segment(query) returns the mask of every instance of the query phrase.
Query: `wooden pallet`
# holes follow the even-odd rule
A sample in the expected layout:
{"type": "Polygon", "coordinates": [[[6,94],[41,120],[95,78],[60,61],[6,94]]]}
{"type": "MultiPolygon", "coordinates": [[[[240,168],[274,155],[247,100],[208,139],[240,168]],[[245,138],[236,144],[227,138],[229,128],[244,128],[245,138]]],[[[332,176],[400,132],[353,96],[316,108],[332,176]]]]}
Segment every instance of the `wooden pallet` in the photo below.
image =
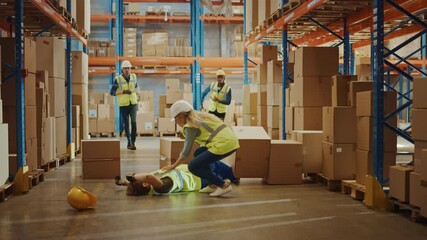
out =
{"type": "Polygon", "coordinates": [[[317,177],[317,182],[329,191],[337,192],[341,191],[341,180],[336,180],[330,179],[322,174],[318,172],[317,177]]]}
{"type": "Polygon", "coordinates": [[[3,202],[7,200],[11,197],[13,196],[14,187],[15,187],[13,182],[10,182],[5,184],[1,186],[0,187],[0,202],[3,202]]]}
{"type": "Polygon", "coordinates": [[[317,173],[304,173],[304,178],[303,176],[304,182],[305,183],[311,184],[318,183],[318,180],[317,173]]]}
{"type": "Polygon", "coordinates": [[[161,70],[159,69],[164,70],[167,68],[166,66],[156,65],[154,66],[143,66],[142,69],[147,70],[161,70]]]}
{"type": "Polygon", "coordinates": [[[190,16],[190,14],[185,12],[175,12],[174,11],[173,16],[190,16]]]}
{"type": "Polygon", "coordinates": [[[343,179],[342,184],[341,192],[345,194],[350,194],[350,196],[352,199],[359,200],[364,200],[364,196],[366,191],[366,186],[362,184],[358,183],[354,180],[344,180],[343,179]]]}
{"type": "Polygon", "coordinates": [[[71,154],[67,153],[60,156],[57,156],[59,166],[61,166],[65,164],[66,163],[71,161],[71,154]]]}
{"type": "Polygon", "coordinates": [[[146,11],[145,14],[147,16],[156,16],[159,14],[156,12],[146,11]]]}
{"type": "Polygon", "coordinates": [[[418,222],[425,221],[427,218],[426,218],[421,215],[420,208],[416,206],[411,205],[407,202],[403,202],[397,199],[390,197],[389,196],[389,200],[392,205],[392,211],[396,211],[395,212],[403,210],[411,211],[411,213],[410,217],[411,221],[418,222]]]}
{"type": "Polygon", "coordinates": [[[154,132],[149,132],[151,133],[145,132],[147,133],[137,133],[137,136],[142,137],[156,137],[156,133],[154,132]]]}
{"type": "Polygon", "coordinates": [[[171,136],[176,136],[176,132],[159,132],[160,136],[160,137],[171,136]]]}
{"type": "Polygon", "coordinates": [[[113,132],[111,133],[90,133],[88,134],[92,137],[100,138],[103,137],[112,138],[110,137],[115,137],[115,133],[113,132]]]}
{"type": "Polygon", "coordinates": [[[136,11],[134,12],[126,12],[125,15],[140,15],[140,11],[136,11]]]}
{"type": "Polygon", "coordinates": [[[282,7],[282,15],[286,14],[295,8],[299,6],[302,2],[301,0],[293,0],[291,1],[290,1],[282,7]]]}
{"type": "Polygon", "coordinates": [[[39,183],[44,181],[44,172],[46,172],[42,169],[37,169],[29,172],[29,187],[30,189],[35,186],[39,184],[39,183]]]}
{"type": "Polygon", "coordinates": [[[67,9],[61,6],[59,6],[58,9],[58,11],[64,18],[65,19],[71,24],[72,24],[73,20],[71,13],[67,11],[67,9]]]}

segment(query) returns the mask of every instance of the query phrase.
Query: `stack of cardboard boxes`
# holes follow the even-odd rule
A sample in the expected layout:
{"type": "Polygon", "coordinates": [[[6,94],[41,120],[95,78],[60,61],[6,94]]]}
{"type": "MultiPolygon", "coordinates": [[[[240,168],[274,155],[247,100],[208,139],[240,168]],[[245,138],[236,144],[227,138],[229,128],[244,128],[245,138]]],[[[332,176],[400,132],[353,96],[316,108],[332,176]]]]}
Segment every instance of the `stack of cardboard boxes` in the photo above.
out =
{"type": "Polygon", "coordinates": [[[243,85],[243,125],[246,126],[257,126],[257,85],[255,84],[245,84],[247,85],[243,85]]]}
{"type": "MultiPolygon", "coordinates": [[[[25,38],[24,45],[24,50],[25,54],[24,59],[25,64],[24,68],[28,69],[28,74],[23,82],[24,86],[25,128],[25,146],[27,157],[27,165],[29,166],[29,170],[33,170],[37,168],[37,141],[36,120],[36,97],[36,43],[29,38],[25,38]]],[[[14,77],[2,83],[1,94],[3,101],[3,121],[8,124],[8,137],[9,139],[8,150],[10,154],[17,154],[16,133],[16,113],[17,109],[16,98],[16,83],[17,79],[14,77]]],[[[1,44],[3,49],[1,58],[3,63],[7,63],[11,66],[15,66],[15,54],[9,54],[15,52],[15,38],[1,38],[1,44]]],[[[2,76],[9,76],[13,70],[8,68],[3,67],[2,70],[3,71],[2,76]]],[[[9,165],[10,172],[13,174],[17,172],[16,161],[11,165],[9,165]]]]}
{"type": "MultiPolygon", "coordinates": [[[[183,99],[183,92],[180,86],[180,79],[166,79],[165,83],[166,91],[166,96],[160,96],[159,102],[160,102],[159,116],[157,124],[158,131],[161,133],[172,133],[176,131],[175,122],[171,121],[170,114],[170,108],[172,104],[178,100],[183,99]]],[[[188,85],[187,90],[188,92],[188,85]]]]}
{"type": "Polygon", "coordinates": [[[142,34],[142,56],[163,56],[163,57],[168,55],[168,33],[163,31],[151,31],[145,30],[142,34]]]}
{"type": "Polygon", "coordinates": [[[153,99],[154,91],[145,90],[141,92],[142,94],[142,100],[141,98],[139,103],[138,101],[137,123],[137,133],[144,134],[149,134],[153,135],[155,132],[154,113],[153,108],[154,110],[154,97],[153,99]]]}
{"type": "Polygon", "coordinates": [[[413,81],[413,98],[412,121],[412,136],[415,141],[414,167],[414,171],[410,173],[410,191],[409,202],[411,206],[420,207],[422,216],[427,217],[427,129],[425,124],[427,120],[427,97],[424,90],[427,88],[427,83],[424,78],[415,78],[413,81]]]}
{"type": "Polygon", "coordinates": [[[89,98],[88,116],[89,118],[89,132],[94,135],[108,133],[106,134],[111,134],[115,132],[115,117],[116,115],[115,110],[115,105],[114,98],[108,94],[100,93],[90,93],[89,98]]]}
{"type": "MultiPolygon", "coordinates": [[[[79,139],[88,139],[89,133],[88,102],[89,104],[88,94],[88,55],[82,52],[72,51],[72,64],[73,68],[72,75],[72,105],[77,105],[80,109],[79,121],[79,125],[76,129],[76,131],[78,127],[79,133],[79,139]]],[[[80,144],[75,141],[76,149],[79,149],[80,144]]],[[[74,120],[72,125],[74,125],[74,120]]]]}
{"type": "MultiPolygon", "coordinates": [[[[186,46],[185,41],[186,43],[186,38],[177,38],[173,40],[174,44],[175,45],[169,46],[167,46],[167,56],[172,57],[188,57],[192,56],[192,47],[188,46],[186,46]]],[[[158,52],[161,53],[163,52],[158,52]]]]}
{"type": "Polygon", "coordinates": [[[371,58],[369,57],[361,57],[356,59],[356,66],[355,68],[356,72],[355,72],[358,77],[358,80],[361,81],[369,81],[372,79],[371,76],[371,58]]]}
{"type": "Polygon", "coordinates": [[[120,139],[115,139],[113,140],[82,140],[82,175],[83,179],[112,179],[121,174],[120,157],[120,139]]]}
{"type": "MultiPolygon", "coordinates": [[[[9,165],[8,156],[9,152],[8,131],[8,124],[4,123],[3,122],[3,103],[1,99],[1,91],[2,85],[0,80],[0,159],[2,159],[0,162],[0,184],[2,184],[6,182],[9,176],[9,165]]],[[[0,66],[0,78],[1,80],[4,75],[2,73],[1,63],[0,66]]],[[[1,45],[0,48],[0,59],[2,56],[1,45]]]]}
{"type": "MultiPolygon", "coordinates": [[[[362,184],[366,184],[366,175],[373,175],[373,123],[373,91],[366,91],[362,92],[358,92],[356,98],[357,106],[356,104],[357,126],[357,153],[356,182],[362,184]]],[[[395,165],[396,161],[397,141],[397,135],[389,129],[385,127],[384,130],[384,138],[383,176],[386,180],[389,176],[389,167],[395,165]]],[[[384,91],[384,116],[386,116],[395,110],[397,101],[395,92],[384,91]]],[[[393,116],[386,122],[391,126],[395,128],[397,127],[397,116],[393,116]]]]}
{"type": "Polygon", "coordinates": [[[123,41],[123,56],[132,57],[136,57],[137,55],[137,28],[124,28],[123,41]]]}

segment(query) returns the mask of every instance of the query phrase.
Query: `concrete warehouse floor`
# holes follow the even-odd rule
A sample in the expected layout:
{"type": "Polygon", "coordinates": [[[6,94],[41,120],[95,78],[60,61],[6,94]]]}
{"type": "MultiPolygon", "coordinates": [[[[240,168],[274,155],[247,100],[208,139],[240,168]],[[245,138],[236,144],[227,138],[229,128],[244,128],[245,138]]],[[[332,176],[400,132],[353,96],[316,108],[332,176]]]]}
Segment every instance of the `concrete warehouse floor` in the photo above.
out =
{"type": "MultiPolygon", "coordinates": [[[[341,193],[329,192],[317,184],[308,184],[296,186],[283,186],[263,185],[260,179],[242,179],[240,185],[234,186],[234,191],[222,198],[213,198],[205,194],[195,192],[160,196],[151,196],[131,197],[125,195],[125,189],[114,185],[113,180],[81,180],[81,162],[78,158],[45,175],[45,181],[36,186],[27,194],[13,197],[0,205],[0,239],[216,239],[384,239],[427,239],[427,225],[412,222],[407,218],[408,212],[395,213],[370,210],[361,203],[341,193]],[[66,201],[67,193],[71,185],[80,185],[98,196],[98,203],[95,209],[78,212],[71,208],[66,201]]],[[[138,151],[125,150],[125,142],[122,138],[122,175],[134,172],[148,172],[157,169],[159,154],[159,138],[138,138],[137,143],[138,151]]]]}

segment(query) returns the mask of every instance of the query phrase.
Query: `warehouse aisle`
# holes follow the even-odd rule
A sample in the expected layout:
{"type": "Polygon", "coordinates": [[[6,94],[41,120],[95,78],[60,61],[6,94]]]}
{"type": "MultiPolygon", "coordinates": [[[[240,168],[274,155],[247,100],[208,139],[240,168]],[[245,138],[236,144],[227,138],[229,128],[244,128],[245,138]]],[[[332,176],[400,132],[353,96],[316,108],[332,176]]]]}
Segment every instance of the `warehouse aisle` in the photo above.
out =
{"type": "MultiPolygon", "coordinates": [[[[0,225],[1,239],[246,239],[376,239],[380,238],[395,239],[427,239],[427,225],[416,224],[402,216],[388,212],[378,212],[370,210],[361,203],[342,194],[330,192],[315,184],[309,184],[297,186],[281,186],[263,185],[259,179],[242,179],[241,184],[235,187],[233,192],[223,198],[213,198],[201,193],[188,193],[160,196],[129,197],[125,195],[125,189],[114,185],[113,180],[81,180],[81,161],[77,159],[47,174],[45,181],[34,188],[28,194],[11,198],[5,203],[0,203],[0,225]],[[98,204],[94,210],[78,212],[71,208],[66,201],[67,193],[71,185],[79,185],[93,192],[98,198],[98,204]]],[[[125,151],[125,142],[122,140],[122,175],[133,172],[154,170],[158,167],[159,149],[159,138],[138,138],[137,151],[125,151]]]]}

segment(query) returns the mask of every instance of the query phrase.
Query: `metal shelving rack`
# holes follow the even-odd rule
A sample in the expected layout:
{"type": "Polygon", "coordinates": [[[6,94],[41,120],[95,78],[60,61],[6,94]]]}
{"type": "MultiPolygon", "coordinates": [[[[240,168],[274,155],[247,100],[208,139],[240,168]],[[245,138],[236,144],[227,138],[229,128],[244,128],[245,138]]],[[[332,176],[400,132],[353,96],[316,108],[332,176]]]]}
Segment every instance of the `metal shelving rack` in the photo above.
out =
{"type": "MultiPolygon", "coordinates": [[[[366,4],[366,7],[351,11],[343,5],[342,12],[338,10],[334,15],[341,15],[340,19],[328,19],[323,23],[314,20],[316,12],[329,4],[339,5],[341,1],[327,0],[307,0],[297,7],[286,13],[272,23],[255,33],[251,32],[247,35],[245,43],[245,63],[248,63],[247,47],[256,42],[262,41],[275,32],[282,30],[283,62],[283,69],[282,86],[285,90],[288,75],[287,66],[287,54],[290,43],[294,46],[316,46],[336,41],[333,46],[344,44],[344,59],[343,74],[352,74],[354,67],[354,49],[370,45],[372,49],[371,62],[374,85],[374,175],[381,184],[385,183],[383,176],[383,142],[384,138],[383,131],[386,127],[413,144],[413,140],[407,132],[410,126],[405,129],[395,128],[387,124],[386,120],[400,113],[405,109],[409,109],[412,104],[410,97],[412,90],[409,83],[415,74],[426,76],[426,42],[427,25],[424,18],[427,7],[427,2],[422,0],[374,0],[372,7],[369,1],[352,1],[352,3],[366,4]],[[398,92],[400,105],[396,110],[384,117],[383,112],[383,93],[386,89],[398,92]],[[398,56],[396,52],[404,47],[421,36],[422,43],[420,49],[405,57],[398,56]],[[408,34],[416,34],[395,48],[387,50],[384,46],[384,41],[408,34]],[[305,21],[314,22],[319,28],[309,31],[299,28],[297,24],[291,24],[295,21],[305,21]],[[385,82],[385,74],[390,77],[391,72],[400,74],[399,90],[394,89],[397,83],[391,84],[389,78],[385,82]],[[408,60],[412,55],[421,51],[422,60],[408,60]],[[398,62],[384,59],[391,55],[398,57],[398,62]],[[407,92],[403,92],[403,78],[407,79],[407,92]],[[406,99],[406,103],[404,105],[402,99],[406,99]]],[[[247,84],[247,67],[245,67],[245,84],[247,84]]],[[[283,91],[283,108],[285,105],[285,91],[283,91]]],[[[285,113],[283,109],[283,130],[285,123],[285,113]]],[[[289,1],[285,0],[281,4],[285,4],[289,1]]]]}
{"type": "MultiPolygon", "coordinates": [[[[24,79],[27,74],[24,64],[23,54],[24,32],[28,32],[36,36],[44,32],[50,32],[54,35],[66,35],[67,37],[67,90],[67,144],[71,144],[72,132],[71,90],[71,36],[79,40],[85,46],[87,43],[86,38],[75,28],[45,0],[33,0],[29,1],[17,0],[4,5],[0,11],[0,15],[10,16],[15,15],[14,28],[16,44],[15,49],[16,66],[13,70],[12,75],[6,77],[3,81],[10,79],[12,77],[16,77],[16,104],[17,108],[16,115],[16,130],[17,168],[25,166],[25,118],[24,97],[25,93],[24,88],[24,79]],[[24,18],[25,9],[32,13],[24,18]],[[33,18],[36,18],[40,21],[33,21],[33,18]]],[[[67,9],[71,11],[71,0],[67,0],[67,9]]],[[[10,28],[12,32],[12,26],[10,28]]]]}

